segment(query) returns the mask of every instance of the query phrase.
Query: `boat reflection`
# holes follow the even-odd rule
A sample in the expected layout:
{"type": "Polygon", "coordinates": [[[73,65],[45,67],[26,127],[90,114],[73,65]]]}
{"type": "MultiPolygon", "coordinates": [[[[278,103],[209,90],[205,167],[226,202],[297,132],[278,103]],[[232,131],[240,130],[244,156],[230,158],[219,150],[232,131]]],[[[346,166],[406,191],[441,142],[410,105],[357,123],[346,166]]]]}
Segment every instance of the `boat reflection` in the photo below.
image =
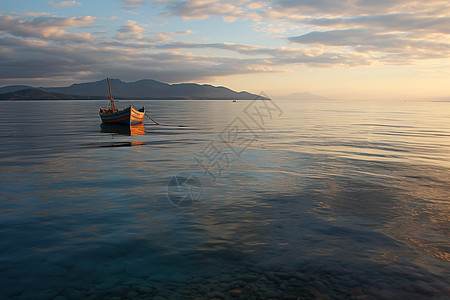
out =
{"type": "Polygon", "coordinates": [[[136,142],[130,141],[132,142],[119,142],[105,143],[100,145],[100,147],[107,147],[105,148],[112,147],[128,147],[139,146],[146,145],[146,143],[144,142],[136,142]]]}
{"type": "Polygon", "coordinates": [[[113,133],[131,136],[140,136],[145,135],[145,128],[143,123],[141,123],[134,125],[129,126],[125,125],[108,123],[102,123],[101,126],[101,132],[106,133],[113,133]]]}

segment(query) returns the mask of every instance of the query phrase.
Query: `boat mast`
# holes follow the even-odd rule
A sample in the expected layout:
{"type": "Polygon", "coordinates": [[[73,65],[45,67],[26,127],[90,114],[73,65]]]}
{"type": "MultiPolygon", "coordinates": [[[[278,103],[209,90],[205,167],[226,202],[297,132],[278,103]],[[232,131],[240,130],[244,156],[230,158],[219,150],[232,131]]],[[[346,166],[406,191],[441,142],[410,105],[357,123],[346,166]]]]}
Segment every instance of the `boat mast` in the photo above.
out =
{"type": "Polygon", "coordinates": [[[108,77],[107,79],[108,85],[110,96],[111,104],[113,112],[115,112],[115,107],[114,102],[111,91],[110,82],[108,77]]]}

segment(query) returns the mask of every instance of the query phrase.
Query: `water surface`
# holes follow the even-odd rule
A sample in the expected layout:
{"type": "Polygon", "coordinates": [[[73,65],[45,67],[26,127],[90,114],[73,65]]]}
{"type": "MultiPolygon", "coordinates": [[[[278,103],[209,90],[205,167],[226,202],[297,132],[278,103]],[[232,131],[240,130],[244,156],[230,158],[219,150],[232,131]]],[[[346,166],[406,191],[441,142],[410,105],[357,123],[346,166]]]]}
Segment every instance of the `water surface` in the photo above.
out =
{"type": "Polygon", "coordinates": [[[248,101],[135,101],[137,106],[145,105],[160,127],[146,120],[145,135],[135,136],[101,132],[98,109],[105,101],[54,101],[0,102],[0,173],[0,288],[4,299],[109,299],[116,297],[127,299],[327,299],[450,299],[450,228],[450,103],[411,102],[274,101],[282,112],[260,109],[264,124],[246,114],[248,101]],[[168,196],[168,182],[179,173],[194,175],[202,189],[191,204],[177,208],[168,196]],[[234,128],[248,128],[240,135],[232,136],[234,128]]]}

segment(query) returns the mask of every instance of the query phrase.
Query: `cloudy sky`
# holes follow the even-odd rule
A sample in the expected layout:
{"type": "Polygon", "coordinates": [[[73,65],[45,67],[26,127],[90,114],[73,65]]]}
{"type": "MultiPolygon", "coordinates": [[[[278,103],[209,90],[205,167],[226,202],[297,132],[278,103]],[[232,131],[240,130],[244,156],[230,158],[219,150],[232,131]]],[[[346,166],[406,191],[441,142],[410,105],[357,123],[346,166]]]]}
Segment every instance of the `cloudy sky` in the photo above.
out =
{"type": "Polygon", "coordinates": [[[103,79],[108,76],[128,81],[150,78],[170,83],[185,82],[207,83],[258,93],[263,91],[273,98],[299,92],[308,92],[331,98],[348,99],[404,99],[450,97],[450,2],[439,0],[418,1],[414,0],[265,0],[259,1],[235,0],[230,1],[202,0],[84,0],[67,1],[15,0],[0,2],[0,86],[15,84],[29,84],[35,86],[58,86],[103,79]]]}

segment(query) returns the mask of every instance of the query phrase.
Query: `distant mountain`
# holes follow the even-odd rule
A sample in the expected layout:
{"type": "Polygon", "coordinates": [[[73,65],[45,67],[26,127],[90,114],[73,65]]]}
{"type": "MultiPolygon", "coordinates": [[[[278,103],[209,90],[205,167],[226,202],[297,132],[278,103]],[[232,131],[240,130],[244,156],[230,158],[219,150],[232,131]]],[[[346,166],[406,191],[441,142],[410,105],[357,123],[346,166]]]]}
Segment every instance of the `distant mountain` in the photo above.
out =
{"type": "Polygon", "coordinates": [[[0,94],[0,100],[65,100],[76,99],[74,97],[62,94],[45,92],[38,89],[28,88],[29,89],[24,89],[17,91],[6,93],[0,94]]]}
{"type": "Polygon", "coordinates": [[[329,99],[318,95],[317,95],[305,92],[301,92],[303,93],[294,93],[289,95],[278,97],[279,99],[286,100],[327,100],[329,99]]]}
{"type": "Polygon", "coordinates": [[[25,89],[32,89],[33,87],[25,85],[10,85],[12,86],[8,86],[0,88],[0,94],[16,92],[17,91],[25,89]]]}
{"type": "MultiPolygon", "coordinates": [[[[252,100],[258,98],[262,98],[257,95],[246,92],[237,92],[225,87],[218,87],[210,85],[202,85],[191,83],[173,84],[169,84],[150,79],[146,79],[128,83],[122,81],[118,79],[110,79],[113,97],[119,99],[220,99],[227,100],[231,99],[246,100],[252,100]]],[[[106,79],[100,81],[76,84],[66,87],[45,87],[33,88],[48,94],[48,97],[53,97],[54,93],[68,97],[62,99],[105,99],[109,98],[109,93],[106,79]]],[[[23,92],[24,87],[29,90],[30,86],[7,86],[0,89],[0,93],[11,93],[20,91],[25,97],[29,97],[31,91],[23,92]]],[[[16,100],[25,100],[30,98],[20,99],[19,95],[15,95],[16,100]]],[[[8,98],[5,94],[1,94],[0,99],[8,98]]],[[[45,94],[40,95],[45,98],[45,94]]]]}

